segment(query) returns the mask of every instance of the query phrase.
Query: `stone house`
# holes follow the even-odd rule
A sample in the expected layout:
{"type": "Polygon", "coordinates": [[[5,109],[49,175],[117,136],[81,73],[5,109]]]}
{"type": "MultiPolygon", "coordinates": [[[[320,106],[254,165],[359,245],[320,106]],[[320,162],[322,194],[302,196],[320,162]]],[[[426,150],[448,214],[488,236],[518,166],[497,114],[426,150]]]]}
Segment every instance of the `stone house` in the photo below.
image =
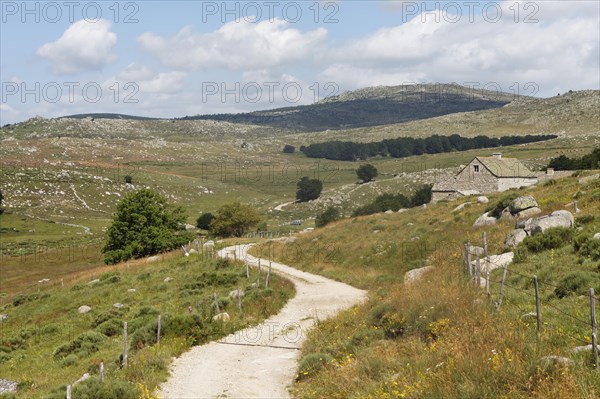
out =
{"type": "Polygon", "coordinates": [[[463,196],[500,192],[513,188],[517,188],[532,185],[538,182],[538,177],[516,158],[503,158],[500,153],[495,153],[490,157],[475,157],[469,164],[464,167],[454,176],[448,179],[436,182],[432,188],[432,203],[445,199],[454,199],[463,196]]]}

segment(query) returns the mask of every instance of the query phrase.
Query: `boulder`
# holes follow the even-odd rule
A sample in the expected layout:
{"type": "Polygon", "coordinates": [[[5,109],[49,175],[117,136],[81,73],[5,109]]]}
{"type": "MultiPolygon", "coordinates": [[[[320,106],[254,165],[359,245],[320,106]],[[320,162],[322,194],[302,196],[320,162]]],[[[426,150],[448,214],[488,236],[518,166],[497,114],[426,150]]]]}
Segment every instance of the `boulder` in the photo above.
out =
{"type": "Polygon", "coordinates": [[[489,202],[489,199],[485,196],[480,196],[477,198],[477,202],[483,204],[485,204],[489,202]]]}
{"type": "Polygon", "coordinates": [[[565,357],[552,355],[548,356],[540,357],[539,364],[540,368],[545,371],[549,371],[555,368],[559,367],[559,368],[572,366],[574,364],[573,360],[565,357]]]}
{"type": "Polygon", "coordinates": [[[210,240],[203,244],[203,247],[207,248],[210,247],[214,247],[215,244],[214,241],[210,240]]]}
{"type": "Polygon", "coordinates": [[[470,245],[469,248],[469,253],[474,256],[480,255],[478,256],[483,257],[485,254],[484,248],[479,246],[470,245]]]}
{"type": "Polygon", "coordinates": [[[226,322],[230,320],[230,317],[228,313],[226,312],[222,312],[224,313],[220,313],[214,316],[213,316],[212,320],[215,321],[221,321],[226,322]]]}
{"type": "Polygon", "coordinates": [[[5,393],[12,393],[17,392],[18,383],[17,382],[1,378],[0,379],[0,395],[4,394],[5,393]]]}
{"type": "Polygon", "coordinates": [[[173,280],[171,277],[167,277],[162,281],[166,283],[167,283],[173,280]]]}
{"type": "Polygon", "coordinates": [[[159,256],[154,255],[156,256],[151,256],[146,259],[146,262],[149,263],[158,261],[160,259],[159,256]]]}
{"type": "Polygon", "coordinates": [[[573,227],[575,223],[573,214],[569,211],[565,210],[560,210],[552,212],[550,216],[559,216],[565,219],[565,220],[569,225],[569,227],[573,227]]]}
{"type": "MultiPolygon", "coordinates": [[[[514,256],[514,252],[509,252],[501,254],[489,256],[489,262],[484,258],[480,259],[481,272],[481,276],[485,276],[488,271],[490,272],[494,270],[499,268],[503,268],[512,263],[514,256]]],[[[476,266],[476,260],[471,261],[474,269],[476,266]]]]}
{"type": "Polygon", "coordinates": [[[398,213],[402,213],[407,211],[407,209],[405,208],[401,208],[396,212],[398,213]]]}
{"type": "Polygon", "coordinates": [[[420,279],[424,274],[430,270],[434,270],[434,266],[425,266],[425,267],[414,269],[407,272],[404,277],[404,282],[405,284],[409,284],[420,279]]]}
{"type": "Polygon", "coordinates": [[[189,252],[190,256],[192,254],[197,254],[198,252],[197,250],[192,248],[192,250],[191,248],[189,252]]]}
{"type": "Polygon", "coordinates": [[[478,218],[475,222],[473,226],[476,227],[492,225],[496,224],[497,220],[494,217],[488,216],[489,212],[486,212],[478,218]]]}
{"type": "Polygon", "coordinates": [[[600,231],[599,233],[595,233],[593,237],[593,239],[600,240],[600,231]]]}
{"type": "Polygon", "coordinates": [[[510,212],[513,214],[515,214],[523,210],[534,207],[538,207],[538,203],[536,201],[533,196],[527,195],[529,196],[521,196],[516,198],[510,202],[508,207],[510,212]]]}
{"type": "Polygon", "coordinates": [[[531,229],[531,225],[533,221],[533,218],[529,218],[527,219],[521,219],[517,221],[515,225],[515,229],[521,229],[525,230],[527,234],[529,234],[531,229]]]}
{"type": "Polygon", "coordinates": [[[93,279],[95,280],[91,280],[88,284],[92,285],[95,284],[99,283],[101,281],[98,279],[93,279]]]}
{"type": "Polygon", "coordinates": [[[385,214],[390,214],[394,213],[394,211],[390,209],[389,208],[386,212],[385,210],[385,214]]]}
{"type": "Polygon", "coordinates": [[[237,290],[237,289],[230,292],[229,295],[230,298],[236,300],[239,298],[243,298],[245,295],[244,291],[242,290],[237,290]]]}
{"type": "Polygon", "coordinates": [[[452,212],[457,212],[462,210],[467,206],[471,205],[471,202],[467,202],[462,204],[461,204],[457,206],[457,207],[452,210],[452,212]]]}
{"type": "Polygon", "coordinates": [[[2,321],[8,319],[8,315],[6,314],[0,314],[0,321],[2,321]]]}
{"type": "Polygon", "coordinates": [[[558,227],[562,227],[569,228],[573,227],[574,221],[573,215],[567,211],[556,211],[549,215],[534,218],[531,223],[530,228],[530,235],[541,233],[550,228],[558,227]]]}
{"type": "Polygon", "coordinates": [[[543,211],[538,207],[533,207],[521,211],[516,214],[515,216],[519,219],[528,218],[539,214],[543,211]]]}
{"type": "Polygon", "coordinates": [[[90,312],[92,309],[91,307],[86,305],[83,305],[78,308],[78,313],[83,314],[90,312]]]}
{"type": "Polygon", "coordinates": [[[527,237],[527,232],[523,229],[515,229],[508,234],[505,240],[505,244],[507,247],[514,248],[520,243],[527,237]]]}
{"type": "MultiPolygon", "coordinates": [[[[578,346],[574,348],[571,350],[573,353],[586,352],[591,352],[593,348],[593,345],[591,344],[587,344],[589,345],[579,346],[578,346]]],[[[597,345],[597,347],[600,351],[600,345],[597,345]]]]}
{"type": "Polygon", "coordinates": [[[116,303],[112,305],[114,306],[112,307],[119,309],[123,308],[125,306],[121,303],[116,303]]]}
{"type": "Polygon", "coordinates": [[[501,212],[500,219],[514,219],[514,215],[510,212],[508,207],[507,207],[501,212]]]}

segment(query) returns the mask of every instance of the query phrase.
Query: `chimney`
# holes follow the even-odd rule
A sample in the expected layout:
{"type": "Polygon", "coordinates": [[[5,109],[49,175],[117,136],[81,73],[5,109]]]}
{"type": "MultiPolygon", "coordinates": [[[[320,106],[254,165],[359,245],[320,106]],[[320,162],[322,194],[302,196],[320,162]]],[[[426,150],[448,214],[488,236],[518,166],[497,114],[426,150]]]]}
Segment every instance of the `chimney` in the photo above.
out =
{"type": "Polygon", "coordinates": [[[500,153],[493,153],[492,156],[497,159],[502,159],[502,154],[500,153]]]}

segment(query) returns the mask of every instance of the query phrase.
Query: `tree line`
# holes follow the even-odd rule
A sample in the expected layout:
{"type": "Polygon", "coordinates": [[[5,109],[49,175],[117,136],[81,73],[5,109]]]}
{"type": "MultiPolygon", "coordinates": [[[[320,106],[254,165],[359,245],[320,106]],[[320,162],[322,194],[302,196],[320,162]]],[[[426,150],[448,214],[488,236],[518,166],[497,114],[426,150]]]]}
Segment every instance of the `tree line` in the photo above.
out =
{"type": "Polygon", "coordinates": [[[357,209],[353,212],[352,216],[361,216],[384,212],[391,210],[395,212],[402,208],[413,208],[430,202],[432,197],[432,185],[425,185],[420,188],[410,197],[408,197],[403,194],[394,194],[388,193],[380,195],[371,203],[363,206],[357,209]]]}
{"type": "Polygon", "coordinates": [[[310,158],[323,158],[331,160],[353,161],[362,160],[376,156],[399,158],[415,155],[443,153],[443,152],[462,151],[481,148],[488,148],[544,141],[557,138],[557,135],[543,135],[505,136],[498,138],[489,137],[482,135],[471,138],[462,137],[457,134],[447,136],[433,135],[426,138],[420,138],[402,137],[394,139],[386,139],[378,142],[362,143],[347,141],[331,141],[311,144],[307,146],[301,146],[300,151],[310,158]]]}
{"type": "Polygon", "coordinates": [[[583,156],[579,158],[570,158],[564,155],[551,159],[548,165],[548,168],[552,168],[556,170],[583,170],[600,169],[600,148],[596,148],[589,154],[583,156]]]}

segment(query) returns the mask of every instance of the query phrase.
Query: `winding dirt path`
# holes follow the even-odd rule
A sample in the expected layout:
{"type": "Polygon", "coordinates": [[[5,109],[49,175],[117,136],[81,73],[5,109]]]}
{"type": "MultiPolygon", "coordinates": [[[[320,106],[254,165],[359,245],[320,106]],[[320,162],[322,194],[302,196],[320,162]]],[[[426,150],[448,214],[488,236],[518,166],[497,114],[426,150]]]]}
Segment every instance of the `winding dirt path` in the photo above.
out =
{"type": "MultiPolygon", "coordinates": [[[[289,301],[278,314],[271,317],[260,325],[239,331],[220,340],[193,348],[174,361],[171,367],[171,377],[161,386],[159,395],[161,399],[248,398],[291,398],[288,388],[294,380],[301,346],[306,337],[306,331],[311,328],[317,319],[322,320],[356,304],[366,299],[366,292],[330,279],[298,270],[286,265],[272,262],[272,270],[293,282],[296,289],[296,296],[289,301]]],[[[221,257],[227,252],[237,251],[237,259],[247,259],[251,265],[257,265],[258,259],[246,253],[249,246],[227,247],[219,252],[221,257]]],[[[261,260],[263,269],[269,263],[261,260]]]]}

